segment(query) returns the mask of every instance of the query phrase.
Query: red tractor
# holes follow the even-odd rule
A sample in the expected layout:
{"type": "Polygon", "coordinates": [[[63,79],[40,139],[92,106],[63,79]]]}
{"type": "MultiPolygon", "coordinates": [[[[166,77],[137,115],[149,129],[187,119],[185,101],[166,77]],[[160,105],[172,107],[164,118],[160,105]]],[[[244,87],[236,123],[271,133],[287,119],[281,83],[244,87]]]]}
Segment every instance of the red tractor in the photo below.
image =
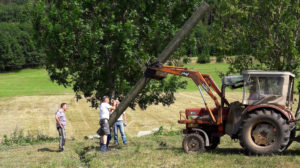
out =
{"type": "Polygon", "coordinates": [[[186,135],[183,141],[183,147],[185,152],[190,153],[201,153],[208,149],[215,149],[220,142],[220,137],[226,134],[233,139],[239,139],[241,145],[247,154],[256,154],[260,155],[278,153],[285,151],[295,138],[296,128],[296,119],[292,112],[293,93],[294,79],[295,75],[289,72],[269,71],[255,71],[253,70],[243,71],[242,76],[229,76],[223,77],[221,91],[209,75],[200,73],[186,68],[180,67],[167,66],[156,63],[148,67],[144,76],[156,79],[163,79],[168,74],[172,74],[190,78],[194,81],[198,88],[205,105],[203,108],[188,108],[184,112],[180,112],[180,119],[178,122],[187,126],[183,131],[186,135]],[[238,88],[243,89],[243,99],[239,102],[228,102],[225,95],[226,86],[234,89],[238,88]],[[204,96],[204,91],[212,98],[215,103],[216,108],[210,108],[204,96]]]}

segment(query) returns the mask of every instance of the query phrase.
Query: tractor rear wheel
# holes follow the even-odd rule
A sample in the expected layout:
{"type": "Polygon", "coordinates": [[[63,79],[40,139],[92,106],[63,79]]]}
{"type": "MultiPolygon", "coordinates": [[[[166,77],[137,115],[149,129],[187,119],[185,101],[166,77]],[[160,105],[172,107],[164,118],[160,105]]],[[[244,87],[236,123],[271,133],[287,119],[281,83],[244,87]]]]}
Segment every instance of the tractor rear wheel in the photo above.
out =
{"type": "Polygon", "coordinates": [[[254,154],[261,155],[278,153],[283,151],[287,146],[289,142],[289,138],[290,134],[289,126],[286,120],[279,114],[274,111],[267,109],[262,109],[250,113],[245,117],[241,125],[239,133],[239,138],[241,145],[245,150],[249,154],[254,154]]]}
{"type": "Polygon", "coordinates": [[[289,143],[287,145],[285,149],[282,150],[284,151],[288,149],[288,148],[292,143],[296,135],[296,129],[294,128],[290,133],[289,143]]]}
{"type": "Polygon", "coordinates": [[[205,150],[205,142],[202,136],[198,134],[194,133],[195,134],[190,134],[186,135],[183,141],[183,148],[186,153],[190,154],[199,153],[203,153],[205,150]]]}

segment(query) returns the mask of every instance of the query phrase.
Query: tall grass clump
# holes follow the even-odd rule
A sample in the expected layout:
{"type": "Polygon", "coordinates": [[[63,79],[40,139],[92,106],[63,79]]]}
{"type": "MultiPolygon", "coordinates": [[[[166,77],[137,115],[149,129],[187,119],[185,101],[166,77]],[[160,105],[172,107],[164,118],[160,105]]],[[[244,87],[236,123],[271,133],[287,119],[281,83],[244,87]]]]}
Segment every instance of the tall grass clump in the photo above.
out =
{"type": "Polygon", "coordinates": [[[58,141],[58,138],[50,137],[46,136],[39,132],[36,136],[34,136],[28,133],[29,134],[25,136],[24,133],[25,132],[21,129],[16,128],[13,133],[9,136],[5,135],[4,134],[2,142],[1,144],[5,146],[20,145],[26,145],[30,144],[30,145],[42,143],[49,142],[58,141]]]}

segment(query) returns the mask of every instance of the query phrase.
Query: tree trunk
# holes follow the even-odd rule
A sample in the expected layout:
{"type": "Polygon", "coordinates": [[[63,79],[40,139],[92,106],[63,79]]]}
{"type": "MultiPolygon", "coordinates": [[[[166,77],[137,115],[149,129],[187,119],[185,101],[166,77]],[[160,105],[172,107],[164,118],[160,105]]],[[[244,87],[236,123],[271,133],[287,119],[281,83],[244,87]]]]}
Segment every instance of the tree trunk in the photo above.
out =
{"type": "MultiPolygon", "coordinates": [[[[185,23],[178,33],[177,32],[175,36],[169,43],[157,58],[157,61],[161,63],[165,63],[168,59],[178,47],[180,44],[184,39],[186,37],[190,34],[201,18],[209,8],[209,5],[205,2],[203,1],[193,14],[185,23]]],[[[142,76],[138,82],[136,84],[129,92],[125,98],[120,104],[113,114],[111,116],[109,121],[109,125],[113,125],[117,118],[119,118],[122,114],[127,108],[128,106],[136,97],[146,85],[150,80],[150,79],[143,76],[142,76]]]]}

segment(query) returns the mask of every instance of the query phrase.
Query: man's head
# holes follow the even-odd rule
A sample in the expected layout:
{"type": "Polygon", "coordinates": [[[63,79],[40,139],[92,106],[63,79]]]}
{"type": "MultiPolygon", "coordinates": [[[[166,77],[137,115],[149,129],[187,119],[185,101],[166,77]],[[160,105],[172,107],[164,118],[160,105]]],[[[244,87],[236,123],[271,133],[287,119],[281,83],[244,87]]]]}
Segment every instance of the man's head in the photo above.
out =
{"type": "Polygon", "coordinates": [[[67,104],[66,103],[62,103],[60,107],[61,107],[62,110],[66,111],[67,109],[67,104]]]}
{"type": "Polygon", "coordinates": [[[109,103],[109,97],[107,96],[103,96],[102,101],[102,102],[109,103]]]}
{"type": "Polygon", "coordinates": [[[117,98],[116,101],[116,106],[119,106],[120,102],[117,98]]]}
{"type": "Polygon", "coordinates": [[[115,100],[116,99],[111,98],[111,99],[110,103],[113,104],[115,100]]]}

